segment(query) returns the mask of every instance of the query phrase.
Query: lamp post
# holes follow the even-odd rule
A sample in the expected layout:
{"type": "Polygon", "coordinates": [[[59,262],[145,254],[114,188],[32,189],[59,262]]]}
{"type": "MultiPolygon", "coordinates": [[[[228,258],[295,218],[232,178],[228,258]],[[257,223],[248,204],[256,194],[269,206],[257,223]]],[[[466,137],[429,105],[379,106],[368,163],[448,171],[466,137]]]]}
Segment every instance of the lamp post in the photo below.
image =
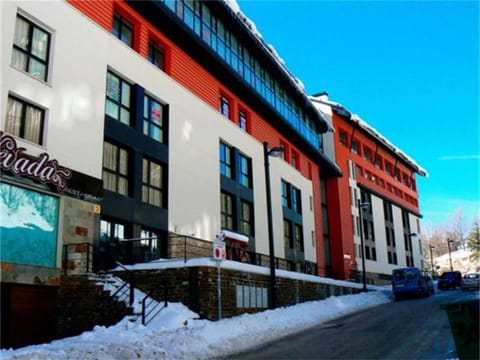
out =
{"type": "Polygon", "coordinates": [[[449,254],[450,270],[453,271],[453,268],[451,256],[451,249],[450,244],[453,243],[454,243],[454,241],[450,239],[447,239],[448,250],[449,254]]]}
{"type": "Polygon", "coordinates": [[[408,234],[409,247],[411,255],[411,265],[409,266],[415,266],[414,263],[413,250],[412,241],[412,237],[416,237],[417,235],[418,234],[413,232],[408,234]]]}
{"type": "Polygon", "coordinates": [[[275,261],[274,247],[273,228],[272,212],[271,197],[270,174],[269,161],[269,156],[278,156],[284,151],[283,147],[274,147],[270,149],[268,147],[268,142],[265,141],[263,144],[266,188],[267,213],[268,229],[268,234],[270,262],[270,290],[269,305],[270,309],[276,308],[276,284],[275,261]]]}
{"type": "Polygon", "coordinates": [[[365,202],[362,203],[360,199],[357,199],[358,206],[359,210],[360,232],[361,247],[362,269],[362,285],[363,283],[362,291],[367,291],[366,280],[366,276],[365,257],[364,239],[363,236],[363,221],[362,217],[363,209],[369,207],[371,203],[365,202]]]}
{"type": "Polygon", "coordinates": [[[429,245],[430,251],[431,262],[432,276],[434,276],[434,268],[433,255],[433,251],[432,251],[435,247],[431,245],[429,245]]]}

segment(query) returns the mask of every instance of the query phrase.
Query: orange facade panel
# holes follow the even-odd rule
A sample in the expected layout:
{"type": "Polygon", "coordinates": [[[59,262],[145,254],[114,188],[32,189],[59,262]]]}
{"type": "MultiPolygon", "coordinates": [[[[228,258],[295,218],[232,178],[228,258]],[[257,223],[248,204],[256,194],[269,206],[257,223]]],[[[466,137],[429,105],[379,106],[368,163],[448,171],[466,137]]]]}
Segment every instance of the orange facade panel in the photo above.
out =
{"type": "MultiPolygon", "coordinates": [[[[248,112],[249,124],[248,128],[250,134],[261,142],[266,141],[272,146],[278,146],[282,140],[289,148],[294,149],[293,145],[284,139],[278,131],[236,96],[232,93],[212,74],[205,69],[174,43],[123,1],[95,1],[67,0],[74,6],[91,19],[110,32],[112,27],[114,12],[118,12],[132,22],[134,29],[134,50],[140,53],[143,57],[148,57],[148,44],[151,37],[160,42],[165,47],[166,55],[166,71],[170,76],[192,92],[198,97],[214,108],[219,110],[220,102],[220,95],[223,94],[229,97],[230,105],[231,120],[238,123],[238,112],[240,108],[248,112]]],[[[315,231],[318,264],[324,264],[323,247],[323,238],[321,210],[321,195],[319,181],[313,181],[313,203],[315,214],[315,231]]],[[[319,179],[320,168],[304,154],[295,149],[297,155],[297,163],[295,167],[306,177],[310,179],[319,179]]],[[[306,240],[310,235],[304,234],[306,240]]],[[[285,159],[291,163],[289,159],[285,159]]]]}
{"type": "Polygon", "coordinates": [[[377,142],[350,123],[334,113],[333,118],[335,129],[335,143],[340,145],[336,146],[337,163],[345,174],[348,174],[348,161],[351,160],[354,164],[355,178],[358,183],[372,189],[386,197],[417,213],[419,212],[418,199],[418,195],[416,185],[415,171],[410,168],[399,158],[394,155],[381,144],[377,142]]]}

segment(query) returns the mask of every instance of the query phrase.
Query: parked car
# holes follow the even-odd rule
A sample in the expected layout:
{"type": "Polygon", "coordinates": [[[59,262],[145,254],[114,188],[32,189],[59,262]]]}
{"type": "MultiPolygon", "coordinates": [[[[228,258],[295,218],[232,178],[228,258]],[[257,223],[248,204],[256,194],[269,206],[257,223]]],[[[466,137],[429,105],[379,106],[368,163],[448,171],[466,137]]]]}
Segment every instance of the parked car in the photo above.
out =
{"type": "Polygon", "coordinates": [[[475,290],[479,290],[480,288],[480,273],[476,273],[472,272],[473,273],[468,273],[464,275],[462,281],[461,286],[461,290],[463,291],[472,289],[475,290]]]}
{"type": "Polygon", "coordinates": [[[438,281],[438,288],[442,290],[445,290],[454,289],[458,287],[461,287],[462,280],[462,276],[460,272],[461,271],[448,271],[443,273],[442,273],[438,281]]]}
{"type": "Polygon", "coordinates": [[[396,300],[405,295],[416,296],[428,296],[435,293],[434,284],[431,275],[427,272],[414,267],[409,267],[405,268],[394,269],[392,272],[392,291],[396,300]]]}

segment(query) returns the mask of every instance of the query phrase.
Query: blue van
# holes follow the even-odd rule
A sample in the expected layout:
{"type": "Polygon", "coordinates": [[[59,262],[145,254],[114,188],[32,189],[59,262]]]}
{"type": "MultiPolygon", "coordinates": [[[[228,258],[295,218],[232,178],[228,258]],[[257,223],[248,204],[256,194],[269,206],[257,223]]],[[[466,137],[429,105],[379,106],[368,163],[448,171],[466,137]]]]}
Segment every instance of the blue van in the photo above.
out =
{"type": "Polygon", "coordinates": [[[395,299],[404,296],[428,296],[435,293],[433,281],[431,275],[427,272],[414,267],[395,269],[392,272],[392,289],[395,299]]]}

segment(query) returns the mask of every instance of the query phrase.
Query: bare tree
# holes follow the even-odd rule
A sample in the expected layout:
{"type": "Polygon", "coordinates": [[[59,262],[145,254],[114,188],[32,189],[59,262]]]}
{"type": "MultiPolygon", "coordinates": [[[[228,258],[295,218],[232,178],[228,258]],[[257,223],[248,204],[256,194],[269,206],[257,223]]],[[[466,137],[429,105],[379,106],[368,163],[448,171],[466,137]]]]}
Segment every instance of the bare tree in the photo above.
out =
{"type": "Polygon", "coordinates": [[[465,217],[463,213],[463,209],[460,207],[455,210],[452,214],[447,221],[448,235],[448,239],[454,240],[456,247],[461,249],[465,249],[466,241],[466,221],[465,217]]]}

